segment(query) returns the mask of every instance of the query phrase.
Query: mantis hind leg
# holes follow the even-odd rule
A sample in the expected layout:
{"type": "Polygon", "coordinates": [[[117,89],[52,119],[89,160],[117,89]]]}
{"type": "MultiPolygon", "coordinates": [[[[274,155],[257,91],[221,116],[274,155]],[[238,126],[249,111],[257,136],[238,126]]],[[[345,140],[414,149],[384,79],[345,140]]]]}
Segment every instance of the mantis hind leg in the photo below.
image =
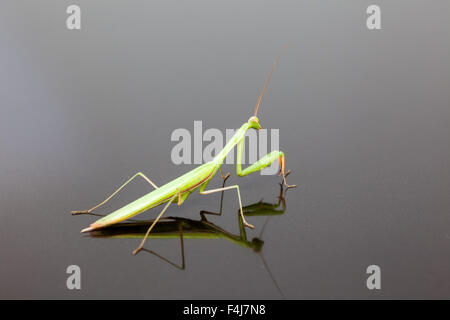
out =
{"type": "Polygon", "coordinates": [[[152,250],[142,248],[142,251],[152,254],[164,261],[177,268],[181,270],[185,270],[185,258],[184,247],[183,230],[183,226],[181,222],[179,224],[180,239],[181,259],[181,264],[180,266],[152,250]]]}
{"type": "Polygon", "coordinates": [[[92,213],[92,211],[98,208],[106,203],[123,189],[125,186],[136,178],[140,176],[141,177],[150,184],[156,189],[158,189],[158,187],[146,176],[141,172],[138,172],[131,178],[127,181],[108,197],[103,201],[88,210],[79,210],[70,212],[74,215],[83,214],[88,214],[92,213]]]}
{"type": "Polygon", "coordinates": [[[156,224],[167,209],[170,205],[176,198],[176,197],[180,197],[180,193],[177,193],[173,195],[173,196],[167,203],[163,209],[148,229],[143,239],[138,247],[133,251],[133,255],[135,255],[141,251],[151,231],[156,224]]]}

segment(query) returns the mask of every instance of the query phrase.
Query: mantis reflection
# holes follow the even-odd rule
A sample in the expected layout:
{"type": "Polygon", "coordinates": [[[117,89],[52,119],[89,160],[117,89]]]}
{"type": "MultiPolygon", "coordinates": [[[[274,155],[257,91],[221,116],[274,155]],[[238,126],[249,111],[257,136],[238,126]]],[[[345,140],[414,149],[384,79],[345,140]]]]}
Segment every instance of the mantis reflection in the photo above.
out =
{"type": "MultiPolygon", "coordinates": [[[[239,235],[229,231],[209,221],[205,215],[222,215],[223,195],[222,191],[219,212],[200,211],[200,220],[196,220],[179,217],[168,217],[158,223],[148,238],[161,239],[179,239],[181,251],[181,264],[177,264],[152,250],[143,248],[142,251],[149,253],[159,258],[169,264],[179,269],[184,270],[186,266],[185,260],[184,243],[184,239],[225,239],[231,242],[250,249],[259,254],[268,273],[280,294],[284,297],[282,292],[271,272],[261,252],[264,242],[261,237],[268,220],[267,218],[258,237],[248,240],[244,223],[241,216],[238,211],[237,215],[239,228],[239,235]]],[[[116,224],[108,227],[90,232],[89,236],[93,238],[139,239],[145,237],[148,228],[155,220],[146,220],[144,221],[136,221],[116,224]]],[[[243,213],[247,216],[264,216],[268,217],[285,214],[286,206],[286,202],[284,197],[285,191],[281,183],[277,202],[271,203],[260,201],[243,207],[243,213]]]]}
{"type": "MultiPolygon", "coordinates": [[[[179,238],[181,247],[182,257],[182,262],[181,266],[176,266],[183,270],[185,266],[184,255],[184,239],[225,239],[244,247],[252,249],[256,252],[260,252],[264,243],[260,238],[256,237],[251,240],[247,239],[246,231],[241,217],[238,213],[239,234],[235,234],[207,220],[206,215],[222,215],[223,193],[221,194],[220,209],[219,213],[202,210],[200,212],[201,220],[196,220],[179,217],[168,217],[155,226],[148,238],[161,239],[170,239],[179,238]]],[[[140,221],[121,223],[90,232],[90,237],[97,238],[140,239],[145,236],[148,226],[152,224],[154,220],[140,221]]],[[[286,209],[286,202],[284,198],[284,189],[280,183],[280,191],[277,202],[271,203],[261,201],[243,207],[244,215],[251,216],[269,216],[282,215],[286,209]]],[[[142,250],[155,254],[153,251],[146,249],[142,250]]]]}

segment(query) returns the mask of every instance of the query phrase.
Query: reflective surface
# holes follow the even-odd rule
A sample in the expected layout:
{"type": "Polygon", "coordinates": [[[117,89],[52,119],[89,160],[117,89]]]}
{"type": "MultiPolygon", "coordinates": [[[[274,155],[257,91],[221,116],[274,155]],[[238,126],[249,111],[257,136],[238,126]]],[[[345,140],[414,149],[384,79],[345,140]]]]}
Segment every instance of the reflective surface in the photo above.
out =
{"type": "MultiPolygon", "coordinates": [[[[223,239],[184,239],[186,269],[181,270],[150,254],[131,255],[139,239],[98,239],[78,233],[97,217],[70,215],[70,210],[87,209],[102,200],[139,170],[160,185],[195,167],[171,163],[171,132],[178,127],[192,130],[194,120],[203,120],[203,128],[237,128],[249,117],[272,62],[288,39],[292,42],[275,71],[260,110],[262,128],[280,128],[280,148],[286,153],[289,182],[299,185],[286,193],[286,212],[269,218],[264,230],[262,255],[286,298],[450,298],[450,71],[449,4],[445,1],[410,1],[382,2],[382,30],[371,32],[365,28],[365,10],[370,2],[350,1],[340,5],[322,1],[278,2],[261,6],[257,3],[193,1],[185,4],[157,1],[145,5],[140,2],[78,1],[82,9],[82,30],[74,32],[65,29],[67,3],[50,1],[30,2],[5,1],[0,8],[0,298],[282,298],[257,252],[223,239]],[[382,271],[382,290],[374,292],[366,289],[366,266],[378,264],[382,271]],[[81,266],[82,290],[70,292],[66,287],[66,267],[73,264],[81,266]]],[[[280,177],[255,174],[237,179],[234,165],[226,165],[223,172],[232,172],[228,185],[239,183],[244,204],[277,201],[280,177]]],[[[173,206],[166,215],[199,221],[199,210],[218,211],[220,194],[201,196],[194,192],[181,207],[173,206]]],[[[225,192],[222,216],[208,216],[209,221],[235,235],[241,234],[236,218],[238,205],[234,191],[225,192]]],[[[180,261],[180,239],[151,239],[145,246],[172,261],[180,261]]],[[[151,190],[143,181],[134,183],[98,213],[107,213],[151,190]]],[[[267,218],[248,216],[256,230],[246,230],[248,240],[259,236],[267,218]]],[[[151,211],[138,219],[153,219],[157,211],[151,211]]],[[[219,187],[222,183],[219,175],[209,185],[219,187]]]]}

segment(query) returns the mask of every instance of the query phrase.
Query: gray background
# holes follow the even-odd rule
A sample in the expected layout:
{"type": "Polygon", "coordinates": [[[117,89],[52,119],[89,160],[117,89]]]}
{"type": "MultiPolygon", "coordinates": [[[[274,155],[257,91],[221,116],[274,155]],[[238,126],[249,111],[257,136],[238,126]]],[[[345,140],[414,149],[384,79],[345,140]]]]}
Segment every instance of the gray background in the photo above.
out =
{"type": "MultiPolygon", "coordinates": [[[[186,271],[181,271],[148,254],[130,255],[138,240],[94,239],[80,235],[79,230],[96,219],[88,216],[71,217],[70,210],[86,209],[103,199],[136,171],[142,171],[161,185],[193,167],[187,165],[175,166],[170,162],[171,132],[177,128],[192,129],[194,120],[202,120],[205,128],[236,128],[248,119],[274,58],[286,42],[292,42],[279,64],[262,104],[260,119],[264,128],[280,128],[280,147],[287,155],[287,167],[294,170],[288,180],[300,186],[288,192],[286,214],[269,219],[264,235],[263,255],[287,298],[450,298],[450,72],[449,1],[352,1],[75,1],[82,9],[82,31],[70,31],[65,28],[66,8],[72,1],[1,1],[0,15],[0,298],[281,298],[256,253],[224,240],[186,240],[186,271]],[[382,31],[368,31],[365,24],[367,6],[375,2],[382,7],[382,31]],[[82,268],[82,291],[66,290],[66,266],[76,264],[82,268]],[[376,264],[382,268],[382,291],[366,290],[366,266],[376,264]]],[[[236,179],[233,165],[224,169],[233,173],[231,183],[240,183],[244,203],[277,200],[279,177],[254,175],[236,179]]],[[[220,195],[201,196],[194,194],[180,207],[173,206],[168,214],[197,219],[199,210],[216,210],[220,195]]],[[[210,220],[236,234],[236,196],[231,192],[225,196],[224,215],[210,220]]],[[[148,191],[146,183],[136,182],[100,212],[106,213],[148,191]]],[[[172,259],[180,260],[178,240],[152,240],[147,246],[172,259]]],[[[258,235],[266,218],[248,218],[257,228],[248,232],[249,239],[258,235]]],[[[210,186],[220,186],[220,178],[216,177],[210,186]]]]}

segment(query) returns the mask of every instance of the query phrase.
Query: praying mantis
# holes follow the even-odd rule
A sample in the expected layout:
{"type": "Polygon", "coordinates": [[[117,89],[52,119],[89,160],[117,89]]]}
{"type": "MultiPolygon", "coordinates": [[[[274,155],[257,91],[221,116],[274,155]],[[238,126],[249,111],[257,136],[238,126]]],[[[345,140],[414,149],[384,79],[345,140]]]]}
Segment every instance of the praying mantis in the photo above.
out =
{"type": "Polygon", "coordinates": [[[240,211],[240,215],[245,226],[252,229],[255,227],[247,222],[244,216],[239,186],[238,184],[220,188],[205,190],[207,185],[219,169],[222,177],[225,181],[231,173],[227,173],[224,177],[221,167],[225,158],[232,149],[237,145],[237,157],[236,172],[237,176],[242,177],[261,170],[273,162],[278,159],[280,167],[280,174],[283,180],[283,184],[288,188],[296,187],[297,186],[287,184],[286,177],[291,171],[285,171],[285,156],[283,152],[278,150],[272,151],[244,169],[242,169],[242,160],[245,134],[250,129],[260,130],[262,128],[257,117],[259,108],[263,97],[275,67],[284,50],[284,48],[276,59],[261,91],[254,109],[254,114],[238,129],[234,135],[224,147],[214,158],[212,161],[205,163],[164,185],[159,187],[142,172],[138,172],[121,186],[106,199],[89,210],[76,211],[72,211],[72,214],[78,214],[89,213],[103,205],[123,189],[126,185],[136,178],[141,177],[156,189],[153,191],[122,207],[106,216],[96,221],[89,226],[81,231],[82,233],[97,230],[121,222],[148,210],[166,203],[164,207],[148,229],[144,237],[139,245],[133,252],[134,256],[141,251],[150,233],[156,224],[171,204],[176,202],[180,206],[190,194],[198,188],[200,195],[206,195],[218,192],[235,189],[237,193],[240,211]]]}

